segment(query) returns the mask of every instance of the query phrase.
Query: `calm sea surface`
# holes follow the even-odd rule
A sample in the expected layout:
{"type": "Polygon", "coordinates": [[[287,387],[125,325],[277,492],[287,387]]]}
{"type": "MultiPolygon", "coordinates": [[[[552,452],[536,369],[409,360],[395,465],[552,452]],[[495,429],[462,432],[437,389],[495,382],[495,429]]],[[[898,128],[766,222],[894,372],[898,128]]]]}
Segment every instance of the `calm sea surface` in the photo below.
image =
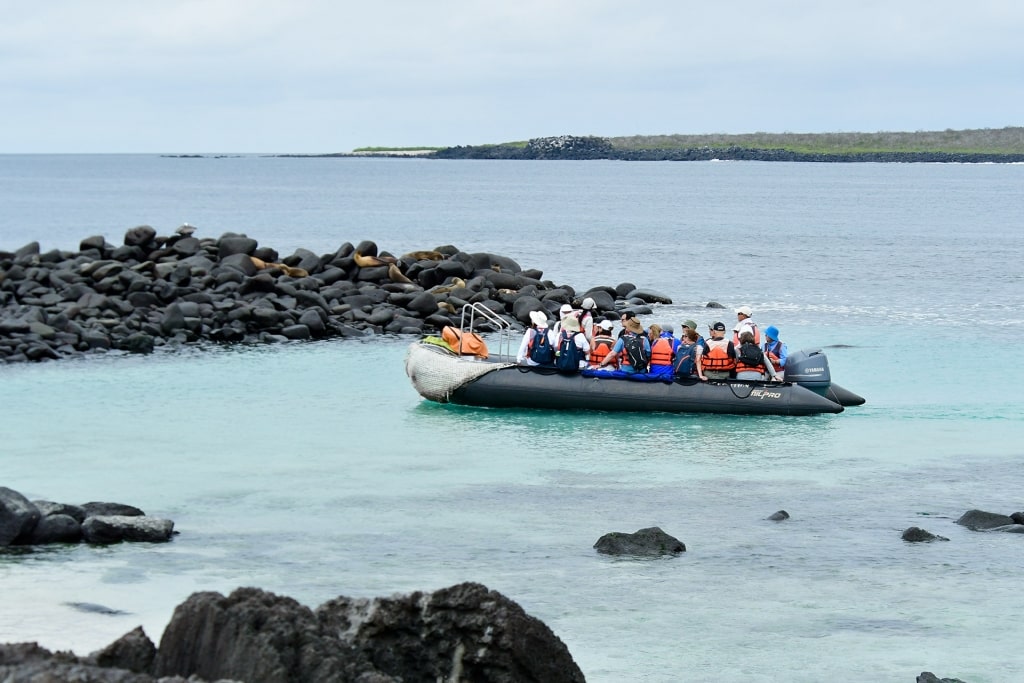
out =
{"type": "Polygon", "coordinates": [[[708,301],[751,306],[760,325],[776,324],[791,348],[826,348],[835,380],[869,401],[840,415],[805,418],[587,414],[469,409],[425,403],[411,388],[401,367],[409,339],[323,342],[0,367],[0,483],[34,497],[70,502],[116,500],[174,520],[180,535],[170,544],[56,548],[0,555],[0,642],[31,640],[84,655],[140,625],[157,641],[174,608],[194,591],[259,586],[315,606],[337,595],[377,596],[476,581],[503,592],[548,624],[566,644],[590,681],[912,681],[923,669],[972,683],[1024,681],[1020,644],[1024,535],[971,533],[953,522],[971,507],[1004,513],[1024,510],[1024,372],[1012,356],[1024,328],[1024,166],[733,163],[509,162],[364,159],[205,158],[0,155],[0,251],[38,240],[44,249],[77,249],[80,239],[100,233],[119,245],[127,229],[146,222],[165,235],[187,221],[204,237],[241,231],[286,255],[299,246],[322,254],[367,238],[395,254],[447,244],[506,255],[576,289],[628,281],[672,296],[646,322],[734,320],[703,308],[708,301]],[[603,534],[657,525],[684,542],[689,551],[669,560],[614,559],[596,554],[591,545],[603,534]],[[948,537],[947,543],[905,544],[899,534],[911,525],[948,537]],[[76,611],[70,602],[93,602],[125,613],[113,616],[76,611]],[[764,520],[779,508],[793,516],[781,524],[764,520]]]}

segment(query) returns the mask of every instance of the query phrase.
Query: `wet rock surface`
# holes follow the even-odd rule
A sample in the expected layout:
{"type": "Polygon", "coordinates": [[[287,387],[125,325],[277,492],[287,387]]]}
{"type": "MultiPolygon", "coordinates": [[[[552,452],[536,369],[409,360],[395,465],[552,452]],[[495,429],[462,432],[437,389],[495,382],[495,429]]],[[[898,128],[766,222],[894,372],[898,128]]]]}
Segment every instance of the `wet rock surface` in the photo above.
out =
{"type": "Polygon", "coordinates": [[[599,538],[594,547],[599,553],[614,555],[650,556],[675,555],[686,551],[685,544],[668,534],[658,527],[649,527],[632,533],[612,532],[605,534],[599,538]]]}
{"type": "MultiPolygon", "coordinates": [[[[394,256],[379,249],[375,242],[345,243],[332,253],[318,255],[304,248],[284,256],[244,234],[226,233],[217,238],[198,237],[193,226],[182,226],[172,235],[162,236],[145,224],[127,230],[121,245],[113,245],[100,235],[81,239],[78,251],[41,250],[38,241],[0,254],[0,362],[44,361],[96,353],[145,353],[197,343],[248,344],[381,334],[421,335],[459,324],[466,303],[481,304],[517,330],[522,330],[531,310],[543,310],[553,318],[562,303],[577,306],[589,295],[596,303],[595,317],[623,308],[647,314],[650,304],[671,302],[667,296],[631,285],[603,286],[579,294],[571,286],[544,280],[542,271],[523,268],[510,257],[488,253],[466,253],[451,245],[394,256]]],[[[476,317],[478,330],[490,330],[494,324],[476,317]]]]}
{"type": "Polygon", "coordinates": [[[15,682],[61,680],[133,683],[230,680],[257,683],[399,683],[433,683],[441,680],[504,683],[582,683],[585,679],[563,642],[547,626],[504,595],[475,583],[462,583],[439,591],[371,599],[336,598],[312,610],[291,599],[253,588],[240,588],[226,597],[216,592],[196,593],[177,608],[157,647],[139,627],[105,648],[84,658],[65,652],[52,653],[31,643],[0,645],[0,680],[15,682]]]}

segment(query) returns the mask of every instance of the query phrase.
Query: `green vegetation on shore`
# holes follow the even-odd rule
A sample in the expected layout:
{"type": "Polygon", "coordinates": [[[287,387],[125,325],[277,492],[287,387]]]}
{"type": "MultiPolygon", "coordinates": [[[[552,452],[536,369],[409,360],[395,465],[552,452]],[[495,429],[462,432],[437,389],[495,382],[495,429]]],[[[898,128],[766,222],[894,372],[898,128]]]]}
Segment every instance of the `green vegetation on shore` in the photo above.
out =
{"type": "Polygon", "coordinates": [[[815,154],[845,154],[903,152],[924,152],[974,154],[1024,154],[1024,127],[1008,127],[999,129],[979,129],[905,132],[849,133],[769,133],[685,135],[654,135],[607,138],[614,148],[624,150],[651,149],[684,149],[706,147],[715,148],[776,149],[815,154]]]}
{"type": "Polygon", "coordinates": [[[403,152],[421,151],[428,150],[436,151],[445,148],[436,146],[397,147],[371,146],[373,147],[361,147],[353,149],[353,153],[380,153],[403,152]]]}

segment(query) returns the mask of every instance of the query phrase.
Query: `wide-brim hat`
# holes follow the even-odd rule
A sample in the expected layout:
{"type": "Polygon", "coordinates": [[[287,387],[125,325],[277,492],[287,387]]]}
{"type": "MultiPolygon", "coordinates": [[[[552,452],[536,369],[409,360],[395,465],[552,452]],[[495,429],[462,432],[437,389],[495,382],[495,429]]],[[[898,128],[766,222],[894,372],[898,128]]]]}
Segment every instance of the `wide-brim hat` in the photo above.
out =
{"type": "Polygon", "coordinates": [[[580,329],[580,324],[577,318],[570,316],[565,318],[562,322],[562,328],[568,331],[573,332],[579,332],[581,328],[580,329]]]}
{"type": "Polygon", "coordinates": [[[531,322],[536,326],[547,326],[548,322],[547,316],[543,311],[536,310],[529,313],[531,322]]]}

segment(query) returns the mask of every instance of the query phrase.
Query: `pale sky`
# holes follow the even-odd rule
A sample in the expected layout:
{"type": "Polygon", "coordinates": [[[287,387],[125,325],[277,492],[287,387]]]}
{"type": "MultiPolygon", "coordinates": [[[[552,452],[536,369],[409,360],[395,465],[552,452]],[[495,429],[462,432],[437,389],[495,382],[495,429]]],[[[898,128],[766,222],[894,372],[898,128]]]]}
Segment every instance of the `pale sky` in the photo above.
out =
{"type": "Polygon", "coordinates": [[[447,146],[503,142],[563,134],[615,136],[666,134],[941,130],[1024,126],[1024,3],[1019,0],[864,0],[859,2],[731,0],[474,0],[0,0],[0,153],[103,152],[190,153],[343,153],[362,146],[447,146]]]}

